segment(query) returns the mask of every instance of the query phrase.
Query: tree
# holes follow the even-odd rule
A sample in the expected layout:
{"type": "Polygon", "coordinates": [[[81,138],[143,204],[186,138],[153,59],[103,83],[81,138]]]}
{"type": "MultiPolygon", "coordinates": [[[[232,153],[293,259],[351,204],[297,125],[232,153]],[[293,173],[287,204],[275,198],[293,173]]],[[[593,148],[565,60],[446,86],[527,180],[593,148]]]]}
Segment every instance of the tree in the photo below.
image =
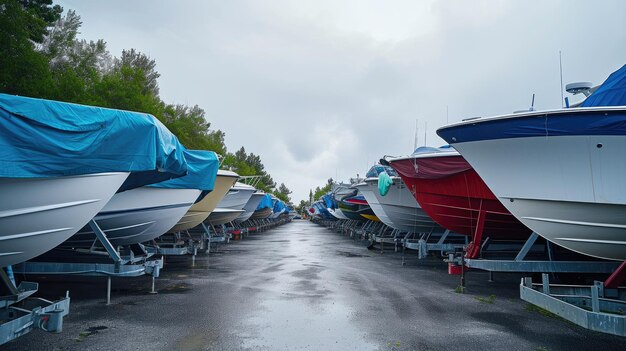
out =
{"type": "Polygon", "coordinates": [[[286,187],[284,183],[281,183],[279,187],[273,191],[274,195],[281,200],[286,203],[290,203],[291,199],[289,196],[292,192],[286,187]]]}
{"type": "Polygon", "coordinates": [[[308,206],[308,205],[307,201],[303,200],[301,200],[299,204],[295,207],[295,211],[298,213],[303,213],[306,209],[308,206]]]}
{"type": "Polygon", "coordinates": [[[0,92],[31,96],[40,96],[45,95],[49,92],[51,85],[51,76],[46,57],[35,50],[35,44],[41,42],[47,33],[47,28],[59,18],[63,9],[57,5],[51,6],[52,0],[24,0],[20,1],[12,0],[0,0],[0,92]]]}

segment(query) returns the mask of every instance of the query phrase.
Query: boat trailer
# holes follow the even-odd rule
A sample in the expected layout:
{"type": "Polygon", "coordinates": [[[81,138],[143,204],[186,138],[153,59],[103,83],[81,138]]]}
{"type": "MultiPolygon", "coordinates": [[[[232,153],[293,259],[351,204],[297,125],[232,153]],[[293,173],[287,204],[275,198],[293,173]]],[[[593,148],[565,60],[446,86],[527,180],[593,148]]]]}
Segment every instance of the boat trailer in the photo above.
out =
{"type": "Polygon", "coordinates": [[[164,264],[163,258],[154,259],[153,254],[147,252],[146,247],[140,244],[133,245],[124,255],[110,243],[106,235],[100,228],[93,218],[88,224],[97,236],[97,241],[101,244],[105,251],[97,249],[93,246],[88,250],[68,250],[71,260],[59,262],[49,262],[27,261],[14,266],[13,269],[16,274],[29,275],[67,275],[101,277],[107,277],[106,302],[108,306],[111,302],[111,277],[137,277],[147,274],[152,276],[151,293],[156,293],[155,287],[156,281],[164,264]],[[87,254],[81,258],[75,254],[87,254]]]}
{"type": "Polygon", "coordinates": [[[63,318],[69,314],[70,301],[69,292],[66,292],[66,296],[56,301],[52,301],[41,298],[30,297],[38,291],[38,283],[22,281],[16,288],[11,267],[7,267],[9,274],[2,268],[0,268],[0,279],[1,283],[0,292],[4,295],[0,297],[0,345],[7,343],[36,329],[54,333],[61,333],[63,326],[63,318]]]}
{"type": "Polygon", "coordinates": [[[530,277],[522,278],[520,285],[520,298],[528,302],[563,318],[584,328],[599,332],[621,336],[626,336],[626,287],[609,288],[606,283],[597,281],[592,286],[550,284],[548,273],[542,273],[542,283],[534,283],[530,277]]]}

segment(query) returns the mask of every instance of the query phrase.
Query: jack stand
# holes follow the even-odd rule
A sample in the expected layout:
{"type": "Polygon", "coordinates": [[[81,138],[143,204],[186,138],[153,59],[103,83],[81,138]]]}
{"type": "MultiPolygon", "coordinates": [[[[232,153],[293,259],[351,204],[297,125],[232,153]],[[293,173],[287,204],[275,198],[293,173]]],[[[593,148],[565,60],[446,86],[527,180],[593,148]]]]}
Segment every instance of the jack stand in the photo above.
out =
{"type": "Polygon", "coordinates": [[[107,306],[111,305],[111,278],[109,275],[107,278],[107,283],[106,300],[106,304],[107,306]]]}
{"type": "Polygon", "coordinates": [[[489,283],[493,283],[494,282],[493,275],[493,271],[489,271],[489,276],[488,281],[489,283]]]}
{"type": "Polygon", "coordinates": [[[155,290],[155,286],[156,278],[153,274],[152,279],[151,291],[148,293],[152,294],[156,294],[159,293],[155,290]]]}

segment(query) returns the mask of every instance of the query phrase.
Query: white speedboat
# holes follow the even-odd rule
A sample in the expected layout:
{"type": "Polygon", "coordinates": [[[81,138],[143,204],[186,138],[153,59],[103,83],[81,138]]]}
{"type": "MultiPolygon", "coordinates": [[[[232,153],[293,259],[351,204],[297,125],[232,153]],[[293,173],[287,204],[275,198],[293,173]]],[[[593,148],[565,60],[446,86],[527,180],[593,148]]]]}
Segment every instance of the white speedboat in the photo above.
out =
{"type": "Polygon", "coordinates": [[[344,220],[348,220],[348,217],[345,216],[341,210],[342,209],[337,208],[333,209],[331,208],[327,208],[328,212],[334,217],[337,219],[344,220]]]}
{"type": "MultiPolygon", "coordinates": [[[[195,189],[179,189],[150,187],[146,186],[115,194],[112,198],[94,219],[98,225],[107,236],[112,245],[116,246],[129,245],[149,241],[154,239],[170,230],[182,217],[194,203],[202,191],[195,189]]],[[[100,246],[90,226],[86,226],[62,245],[63,247],[82,248],[89,248],[93,245],[100,246]]]]}
{"type": "Polygon", "coordinates": [[[256,191],[258,192],[253,193],[249,200],[246,204],[243,209],[245,212],[235,219],[235,222],[241,223],[249,219],[253,215],[261,201],[265,197],[265,193],[261,191],[256,191]]]}
{"type": "Polygon", "coordinates": [[[206,220],[212,211],[213,211],[239,178],[238,174],[234,172],[225,170],[218,170],[213,190],[207,194],[194,204],[191,207],[174,227],[170,229],[170,232],[178,232],[196,227],[206,220]]]}
{"type": "MultiPolygon", "coordinates": [[[[626,169],[626,106],[605,106],[601,101],[595,105],[582,103],[583,107],[546,111],[537,111],[485,118],[476,118],[440,128],[437,133],[459,151],[477,172],[506,208],[524,224],[540,235],[551,241],[574,251],[596,257],[617,260],[626,260],[626,184],[624,177],[626,169]]],[[[624,90],[612,89],[603,90],[602,86],[588,100],[599,94],[619,93],[623,97],[616,103],[626,105],[624,90]]],[[[626,66],[609,77],[618,74],[622,80],[626,79],[626,66]]]]}
{"type": "Polygon", "coordinates": [[[256,190],[254,187],[240,182],[237,182],[228,192],[208,217],[205,222],[214,226],[228,223],[233,221],[245,212],[244,207],[250,199],[256,190]]]}
{"type": "Polygon", "coordinates": [[[117,191],[147,184],[146,179],[161,180],[179,177],[186,173],[187,166],[182,153],[183,146],[158,120],[147,114],[101,108],[53,101],[0,94],[0,204],[0,266],[12,265],[29,259],[49,251],[82,228],[107,204],[117,191]]]}
{"type": "Polygon", "coordinates": [[[363,183],[358,184],[357,187],[366,198],[372,209],[379,219],[388,226],[404,232],[419,233],[444,232],[444,230],[429,217],[419,205],[400,177],[394,175],[390,176],[393,182],[385,196],[381,195],[378,188],[378,177],[369,177],[365,179],[363,183]]]}
{"type": "Polygon", "coordinates": [[[227,208],[239,210],[243,209],[257,189],[249,185],[239,182],[237,182],[228,192],[216,207],[221,208],[227,208]]]}
{"type": "Polygon", "coordinates": [[[6,266],[22,262],[44,253],[58,245],[73,235],[98,213],[119,188],[127,177],[129,173],[100,173],[75,176],[36,179],[32,178],[0,178],[0,248],[0,267],[6,266]]]}
{"type": "Polygon", "coordinates": [[[214,209],[205,221],[212,226],[216,226],[232,222],[238,217],[245,212],[243,209],[238,210],[229,208],[223,208],[217,207],[219,208],[214,209]]]}

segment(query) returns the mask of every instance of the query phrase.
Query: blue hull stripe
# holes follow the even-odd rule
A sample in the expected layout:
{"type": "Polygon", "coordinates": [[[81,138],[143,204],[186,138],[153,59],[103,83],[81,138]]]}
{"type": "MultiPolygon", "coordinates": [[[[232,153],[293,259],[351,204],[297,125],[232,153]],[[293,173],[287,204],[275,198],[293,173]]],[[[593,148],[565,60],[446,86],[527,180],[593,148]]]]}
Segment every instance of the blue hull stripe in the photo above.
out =
{"type": "Polygon", "coordinates": [[[626,110],[600,111],[546,113],[517,117],[498,119],[477,120],[469,123],[440,128],[436,133],[450,144],[485,140],[532,137],[559,136],[606,135],[626,135],[626,110]]]}

